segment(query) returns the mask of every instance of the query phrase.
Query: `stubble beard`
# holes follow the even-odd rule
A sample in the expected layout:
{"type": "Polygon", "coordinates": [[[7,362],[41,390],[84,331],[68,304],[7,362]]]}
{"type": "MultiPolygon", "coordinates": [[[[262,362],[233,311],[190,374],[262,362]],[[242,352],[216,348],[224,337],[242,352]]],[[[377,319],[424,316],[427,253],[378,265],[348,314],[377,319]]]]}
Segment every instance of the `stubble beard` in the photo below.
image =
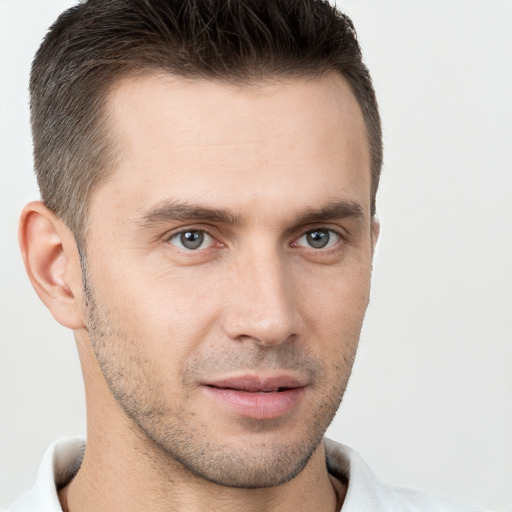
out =
{"type": "MultiPolygon", "coordinates": [[[[213,440],[208,425],[197,421],[194,414],[183,406],[172,409],[165,397],[170,393],[156,380],[151,361],[145,360],[137,350],[137,342],[108,309],[103,307],[97,302],[92,284],[84,265],[84,306],[88,334],[97,362],[112,395],[121,409],[130,420],[136,435],[146,446],[140,451],[155,461],[164,461],[167,467],[161,468],[163,473],[173,467],[183,468],[195,476],[218,485],[250,489],[278,486],[294,478],[302,471],[319,445],[340,404],[349,379],[358,339],[352,340],[354,347],[340,365],[333,364],[339,377],[328,389],[325,385],[314,412],[304,419],[300,439],[289,442],[278,420],[259,420],[241,419],[253,442],[234,445],[229,439],[213,440]],[[272,431],[277,432],[276,441],[272,441],[272,431]],[[136,349],[131,351],[127,347],[136,349]]],[[[193,381],[198,371],[241,368],[252,369],[307,369],[313,382],[321,382],[328,369],[324,363],[298,353],[294,344],[271,348],[256,348],[249,354],[219,356],[217,352],[202,354],[188,365],[183,374],[183,384],[193,381]]]]}

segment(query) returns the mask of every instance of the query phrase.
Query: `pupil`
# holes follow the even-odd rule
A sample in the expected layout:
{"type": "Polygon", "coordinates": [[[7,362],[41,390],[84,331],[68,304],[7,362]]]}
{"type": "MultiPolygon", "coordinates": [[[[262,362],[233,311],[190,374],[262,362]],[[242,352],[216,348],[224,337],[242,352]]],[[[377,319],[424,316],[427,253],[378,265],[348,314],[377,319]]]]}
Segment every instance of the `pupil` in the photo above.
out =
{"type": "Polygon", "coordinates": [[[316,230],[307,234],[307,239],[310,246],[314,248],[321,248],[325,247],[328,243],[330,237],[328,231],[324,230],[316,230]]]}
{"type": "Polygon", "coordinates": [[[204,234],[198,231],[190,231],[181,234],[181,242],[183,246],[189,249],[196,249],[202,245],[204,238],[204,234]]]}

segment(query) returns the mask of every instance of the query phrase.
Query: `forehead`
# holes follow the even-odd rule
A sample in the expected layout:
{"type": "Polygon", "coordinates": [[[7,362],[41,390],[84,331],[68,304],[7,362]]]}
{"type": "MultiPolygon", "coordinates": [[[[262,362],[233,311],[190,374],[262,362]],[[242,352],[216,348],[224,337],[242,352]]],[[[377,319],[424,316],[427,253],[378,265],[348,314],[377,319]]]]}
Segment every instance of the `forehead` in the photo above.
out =
{"type": "Polygon", "coordinates": [[[347,82],[335,73],[316,78],[269,80],[244,86],[206,80],[186,80],[167,75],[152,75],[121,81],[109,96],[110,123],[121,150],[120,166],[107,183],[102,186],[93,199],[93,204],[104,198],[103,189],[131,204],[146,205],[171,198],[236,207],[236,199],[241,204],[260,201],[278,203],[296,196],[297,202],[307,193],[310,197],[323,194],[330,188],[334,195],[360,194],[360,198],[352,198],[364,203],[369,202],[370,159],[366,130],[361,110],[347,82]]]}

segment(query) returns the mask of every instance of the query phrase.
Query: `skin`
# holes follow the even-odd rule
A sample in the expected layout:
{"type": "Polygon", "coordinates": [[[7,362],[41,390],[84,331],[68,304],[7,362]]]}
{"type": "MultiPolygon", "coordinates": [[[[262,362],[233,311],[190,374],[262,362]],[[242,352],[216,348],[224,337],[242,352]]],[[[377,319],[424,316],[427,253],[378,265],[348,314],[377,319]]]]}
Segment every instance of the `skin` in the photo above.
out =
{"type": "MultiPolygon", "coordinates": [[[[370,158],[362,113],[348,85],[341,77],[331,74],[312,79],[282,79],[241,87],[215,82],[151,75],[119,83],[110,96],[110,120],[121,154],[119,168],[94,194],[91,204],[83,270],[73,235],[42,203],[30,203],[21,215],[20,240],[26,267],[36,290],[58,321],[74,330],[83,369],[88,409],[88,440],[84,461],[75,479],[59,494],[64,509],[76,512],[89,510],[270,511],[334,510],[339,506],[325,463],[321,439],[339,405],[349,377],[369,296],[372,258],[379,227],[370,214],[370,158]],[[300,396],[289,410],[268,419],[245,417],[211,394],[204,383],[241,376],[262,379],[283,375],[301,382],[300,396]],[[192,231],[205,239],[197,249],[185,248],[181,234],[192,231]],[[325,247],[312,247],[312,232],[330,239],[325,247]]],[[[334,483],[342,502],[345,489],[341,482],[334,483]]]]}

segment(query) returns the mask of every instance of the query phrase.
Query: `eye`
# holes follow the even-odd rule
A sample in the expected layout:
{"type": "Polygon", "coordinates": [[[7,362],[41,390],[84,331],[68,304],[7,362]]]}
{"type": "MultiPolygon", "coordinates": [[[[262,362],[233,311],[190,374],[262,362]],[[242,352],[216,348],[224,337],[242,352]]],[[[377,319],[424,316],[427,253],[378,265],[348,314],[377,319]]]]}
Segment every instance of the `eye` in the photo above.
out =
{"type": "Polygon", "coordinates": [[[179,248],[192,251],[200,249],[204,249],[210,246],[214,243],[214,239],[204,231],[200,230],[187,230],[175,234],[170,237],[168,241],[173,245],[179,248]]]}
{"type": "Polygon", "coordinates": [[[295,246],[306,247],[317,249],[325,249],[330,247],[334,245],[339,241],[341,237],[336,233],[332,230],[328,229],[315,229],[310,231],[309,231],[296,240],[294,243],[295,246]]]}

